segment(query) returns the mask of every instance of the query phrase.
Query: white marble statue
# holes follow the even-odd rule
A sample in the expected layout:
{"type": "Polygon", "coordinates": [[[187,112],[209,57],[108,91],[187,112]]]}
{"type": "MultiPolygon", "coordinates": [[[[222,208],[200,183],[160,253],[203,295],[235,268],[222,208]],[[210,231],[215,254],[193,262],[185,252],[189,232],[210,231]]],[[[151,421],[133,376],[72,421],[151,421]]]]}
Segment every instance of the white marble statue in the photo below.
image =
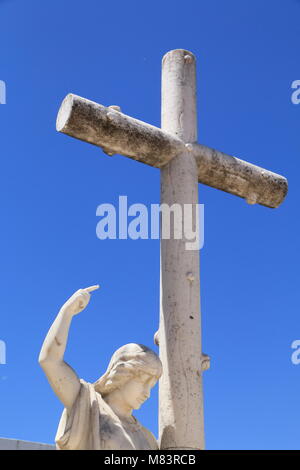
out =
{"type": "Polygon", "coordinates": [[[56,435],[56,444],[58,450],[158,450],[158,443],[151,432],[142,426],[132,414],[133,409],[138,409],[141,405],[150,395],[150,391],[162,374],[162,366],[159,357],[151,350],[145,346],[133,343],[121,347],[113,355],[106,372],[96,382],[92,384],[80,379],[75,372],[64,360],[64,356],[70,324],[73,316],[82,311],[90,301],[90,293],[100,286],[92,286],[87,288],[76,291],[63,306],[51,327],[44,341],[39,358],[39,362],[45,373],[54,392],[65,406],[56,435]]]}

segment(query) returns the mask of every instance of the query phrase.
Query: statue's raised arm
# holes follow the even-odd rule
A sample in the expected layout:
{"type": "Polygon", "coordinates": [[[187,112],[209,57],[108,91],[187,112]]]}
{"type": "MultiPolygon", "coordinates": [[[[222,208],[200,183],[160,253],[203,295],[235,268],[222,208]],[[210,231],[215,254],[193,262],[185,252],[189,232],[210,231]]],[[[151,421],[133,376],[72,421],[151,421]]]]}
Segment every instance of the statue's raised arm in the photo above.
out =
{"type": "Polygon", "coordinates": [[[63,404],[67,409],[71,409],[75,401],[80,389],[80,380],[75,372],[64,360],[64,354],[66,347],[70,325],[72,320],[73,316],[81,312],[88,304],[90,300],[90,292],[99,288],[98,284],[84,289],[77,290],[66,302],[61,308],[44,341],[39,357],[39,362],[46,375],[53,390],[63,404]]]}

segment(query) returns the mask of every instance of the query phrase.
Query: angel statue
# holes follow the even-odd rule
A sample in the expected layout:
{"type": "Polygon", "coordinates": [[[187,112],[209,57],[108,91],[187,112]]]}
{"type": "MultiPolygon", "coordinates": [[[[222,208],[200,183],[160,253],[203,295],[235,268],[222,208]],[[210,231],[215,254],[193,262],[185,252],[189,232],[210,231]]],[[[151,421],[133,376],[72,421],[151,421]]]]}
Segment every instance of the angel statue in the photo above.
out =
{"type": "Polygon", "coordinates": [[[88,304],[90,300],[90,293],[100,287],[96,285],[75,292],[61,308],[44,341],[39,357],[39,362],[46,375],[53,390],[65,407],[62,414],[55,439],[57,450],[158,450],[158,444],[152,433],[140,424],[132,414],[133,409],[138,409],[141,405],[150,395],[150,391],[162,374],[162,364],[157,354],[145,346],[133,343],[120,347],[113,355],[106,371],[95,383],[89,383],[79,378],[75,372],[64,360],[64,356],[70,324],[73,316],[81,312],[88,304]]]}

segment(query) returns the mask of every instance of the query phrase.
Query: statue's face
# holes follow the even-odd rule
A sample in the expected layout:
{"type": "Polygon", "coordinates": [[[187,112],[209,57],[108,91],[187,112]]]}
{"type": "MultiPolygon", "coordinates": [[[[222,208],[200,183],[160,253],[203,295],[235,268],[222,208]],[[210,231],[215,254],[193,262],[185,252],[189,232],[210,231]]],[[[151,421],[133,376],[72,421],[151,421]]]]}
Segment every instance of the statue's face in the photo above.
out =
{"type": "Polygon", "coordinates": [[[151,389],[156,383],[156,379],[148,374],[144,373],[133,378],[126,383],[121,389],[122,397],[128,406],[129,405],[132,409],[139,409],[143,402],[149,398],[151,389]]]}

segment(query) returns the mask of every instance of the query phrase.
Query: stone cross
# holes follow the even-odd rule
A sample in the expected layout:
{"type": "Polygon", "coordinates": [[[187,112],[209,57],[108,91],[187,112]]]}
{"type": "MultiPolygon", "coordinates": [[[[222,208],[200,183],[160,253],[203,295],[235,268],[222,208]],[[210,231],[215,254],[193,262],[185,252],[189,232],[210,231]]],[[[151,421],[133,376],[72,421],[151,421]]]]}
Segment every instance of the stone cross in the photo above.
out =
{"type": "MultiPolygon", "coordinates": [[[[100,147],[109,155],[119,154],[161,169],[161,203],[171,205],[198,204],[198,182],[230,193],[246,199],[249,204],[257,203],[272,208],[277,208],[287,194],[287,180],[281,176],[239,159],[197,143],[196,82],[195,56],[187,50],[172,50],[163,57],[162,66],[162,118],[161,129],[123,114],[118,106],[106,107],[73,94],[67,95],[60,108],[57,119],[57,130],[76,138],[100,147]]],[[[202,379],[204,358],[201,347],[199,252],[186,250],[184,238],[161,239],[161,269],[160,324],[157,337],[163,368],[163,375],[160,381],[159,392],[160,409],[159,413],[160,449],[204,449],[202,379]]]]}

